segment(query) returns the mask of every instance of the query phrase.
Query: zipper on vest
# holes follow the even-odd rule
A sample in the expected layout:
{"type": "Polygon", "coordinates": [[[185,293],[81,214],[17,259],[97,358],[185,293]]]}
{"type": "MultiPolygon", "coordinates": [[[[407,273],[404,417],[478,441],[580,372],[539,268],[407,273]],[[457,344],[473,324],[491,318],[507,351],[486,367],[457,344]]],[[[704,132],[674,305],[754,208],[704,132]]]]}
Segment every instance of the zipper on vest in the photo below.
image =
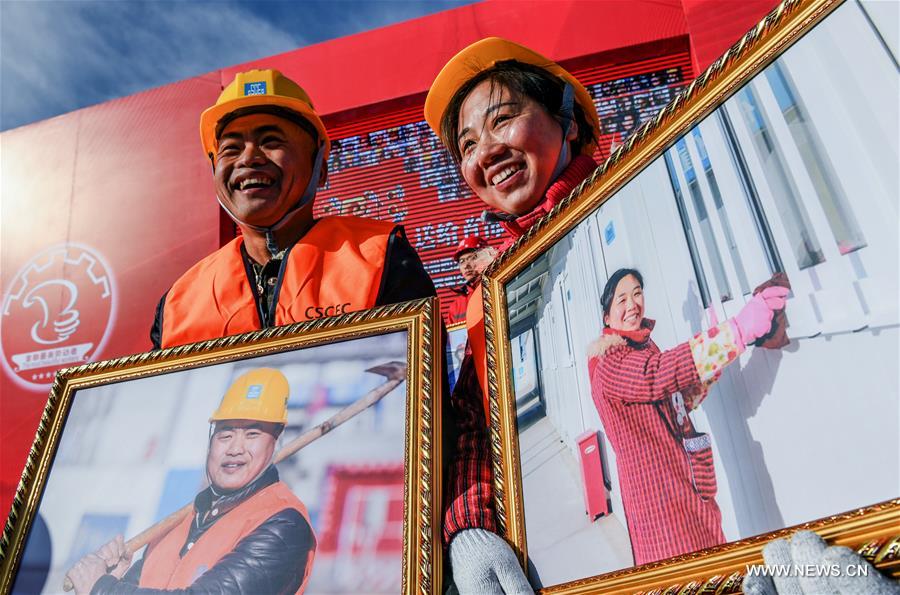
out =
{"type": "Polygon", "coordinates": [[[263,275],[257,274],[249,255],[242,252],[245,268],[245,273],[248,279],[261,329],[277,325],[276,314],[278,301],[290,253],[293,245],[284,251],[280,259],[277,276],[269,281],[274,280],[274,284],[270,282],[271,290],[270,296],[266,296],[263,275]],[[271,306],[267,303],[271,296],[271,306]]]}
{"type": "Polygon", "coordinates": [[[285,251],[280,264],[276,284],[272,290],[273,292],[271,306],[268,313],[268,320],[266,326],[276,326],[276,311],[282,285],[291,251],[294,246],[289,246],[285,251]]]}
{"type": "Polygon", "coordinates": [[[259,282],[251,264],[249,255],[247,255],[243,246],[241,248],[241,254],[245,270],[245,274],[249,284],[257,314],[259,326],[259,329],[266,328],[266,313],[263,308],[261,302],[262,293],[259,282]]]}

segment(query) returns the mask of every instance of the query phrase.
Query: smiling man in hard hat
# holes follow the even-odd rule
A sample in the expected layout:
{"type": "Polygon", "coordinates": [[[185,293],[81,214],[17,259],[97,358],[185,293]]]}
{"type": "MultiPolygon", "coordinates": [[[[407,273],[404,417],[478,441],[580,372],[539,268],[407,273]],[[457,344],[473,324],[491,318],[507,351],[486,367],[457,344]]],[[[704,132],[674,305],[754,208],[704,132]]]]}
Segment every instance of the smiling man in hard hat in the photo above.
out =
{"type": "Polygon", "coordinates": [[[279,478],[278,472],[272,463],[276,442],[287,421],[288,381],[279,370],[261,367],[248,372],[235,379],[210,419],[211,429],[206,465],[209,486],[195,497],[192,513],[171,530],[152,541],[142,559],[133,565],[121,535],[80,561],[67,573],[77,593],[109,594],[139,592],[143,594],[184,589],[200,593],[302,593],[312,567],[316,543],[305,506],[279,478]]]}
{"type": "Polygon", "coordinates": [[[317,187],[325,183],[330,145],[328,134],[306,91],[276,70],[253,70],[239,74],[223,91],[215,105],[204,111],[200,119],[201,143],[212,165],[217,200],[242,231],[241,235],[195,265],[176,281],[159,303],[150,336],[155,348],[172,346],[365,309],[435,295],[434,285],[400,227],[388,222],[352,217],[328,217],[317,220],[312,215],[317,187]]]}

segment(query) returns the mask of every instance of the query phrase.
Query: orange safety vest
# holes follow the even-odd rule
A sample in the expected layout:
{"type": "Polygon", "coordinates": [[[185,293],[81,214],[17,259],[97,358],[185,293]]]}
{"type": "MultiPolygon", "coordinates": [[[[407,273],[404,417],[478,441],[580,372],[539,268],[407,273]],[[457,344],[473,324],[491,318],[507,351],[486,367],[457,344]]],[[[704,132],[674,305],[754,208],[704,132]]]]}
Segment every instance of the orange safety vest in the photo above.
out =
{"type": "MultiPolygon", "coordinates": [[[[353,217],[334,217],[321,218],[287,253],[276,305],[274,322],[277,326],[366,309],[374,306],[379,292],[389,239],[396,226],[392,223],[353,217]]],[[[252,282],[249,278],[241,253],[242,237],[238,237],[196,264],[175,282],[165,298],[161,343],[163,348],[262,329],[252,282]]]]}
{"type": "Polygon", "coordinates": [[[485,332],[484,319],[482,285],[478,284],[471,294],[467,305],[466,316],[467,338],[471,350],[477,377],[482,392],[485,417],[487,426],[490,427],[489,392],[488,394],[487,371],[486,336],[485,332]]]}
{"type": "MultiPolygon", "coordinates": [[[[238,542],[275,514],[289,508],[297,510],[309,524],[309,517],[306,507],[283,482],[279,481],[264,488],[228,512],[207,530],[181,558],[179,554],[186,541],[195,513],[191,514],[158,541],[150,544],[145,555],[139,583],[140,588],[169,590],[188,588],[205,572],[214,566],[222,558],[233,551],[238,542]]],[[[297,560],[297,567],[305,566],[304,576],[297,594],[304,591],[313,564],[315,545],[305,561],[297,560]]]]}

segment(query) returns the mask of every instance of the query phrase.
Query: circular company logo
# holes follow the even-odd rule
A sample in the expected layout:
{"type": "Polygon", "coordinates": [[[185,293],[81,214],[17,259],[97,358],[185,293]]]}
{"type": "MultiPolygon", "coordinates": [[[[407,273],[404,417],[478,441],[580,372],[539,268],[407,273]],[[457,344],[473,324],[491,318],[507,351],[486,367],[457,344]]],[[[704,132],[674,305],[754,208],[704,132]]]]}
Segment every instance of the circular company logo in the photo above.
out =
{"type": "Polygon", "coordinates": [[[46,390],[52,383],[54,374],[58,369],[95,360],[104,347],[114,321],[116,301],[115,284],[109,267],[96,251],[82,244],[68,243],[48,248],[33,258],[18,271],[4,296],[0,316],[0,351],[3,367],[20,386],[34,390],[46,390]]]}

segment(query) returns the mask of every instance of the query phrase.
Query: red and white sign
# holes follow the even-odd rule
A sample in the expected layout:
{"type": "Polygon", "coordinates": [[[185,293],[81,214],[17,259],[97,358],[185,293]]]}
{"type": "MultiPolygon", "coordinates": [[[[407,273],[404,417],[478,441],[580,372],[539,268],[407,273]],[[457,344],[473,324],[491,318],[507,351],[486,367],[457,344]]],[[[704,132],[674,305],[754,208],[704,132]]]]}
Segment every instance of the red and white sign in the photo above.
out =
{"type": "Polygon", "coordinates": [[[5,293],[0,314],[0,350],[3,368],[20,387],[43,392],[49,388],[58,369],[96,360],[103,349],[114,321],[116,308],[116,287],[110,268],[97,251],[83,244],[69,243],[52,246],[35,256],[19,270],[5,293]],[[89,312],[91,316],[84,316],[81,312],[89,312]]]}

